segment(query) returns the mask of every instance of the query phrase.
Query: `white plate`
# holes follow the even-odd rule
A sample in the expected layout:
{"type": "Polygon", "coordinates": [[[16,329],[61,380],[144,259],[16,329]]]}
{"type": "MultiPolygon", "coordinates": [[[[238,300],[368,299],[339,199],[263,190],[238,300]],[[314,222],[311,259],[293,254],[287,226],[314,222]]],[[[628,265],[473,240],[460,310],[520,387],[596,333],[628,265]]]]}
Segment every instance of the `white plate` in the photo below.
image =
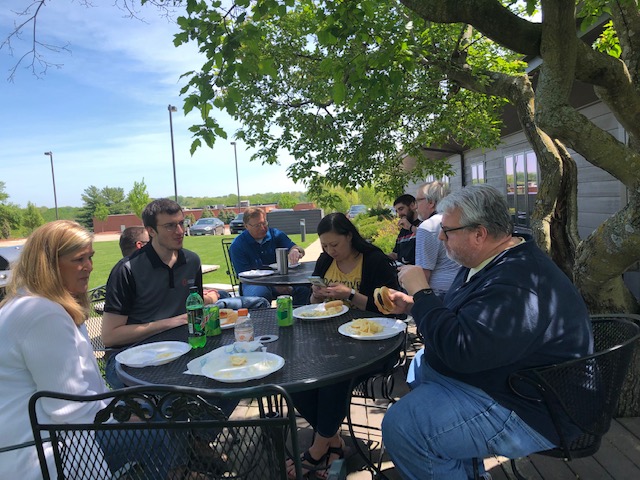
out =
{"type": "Polygon", "coordinates": [[[208,361],[201,369],[203,375],[207,377],[221,382],[230,383],[235,383],[244,382],[265,377],[275,372],[283,367],[285,362],[283,358],[272,353],[266,352],[248,352],[250,353],[238,354],[247,357],[247,363],[241,366],[233,366],[231,363],[231,355],[227,354],[216,356],[215,361],[208,361]]]}
{"type": "MultiPolygon", "coordinates": [[[[237,320],[237,310],[235,311],[236,315],[236,321],[229,323],[222,324],[222,318],[220,319],[221,323],[221,329],[223,330],[230,329],[234,327],[237,320]]],[[[233,309],[229,309],[227,310],[231,310],[233,309]]]]}
{"type": "MultiPolygon", "coordinates": [[[[296,268],[300,266],[300,263],[295,263],[297,264],[290,264],[289,263],[288,268],[296,268]]],[[[278,268],[277,263],[272,263],[274,264],[270,264],[269,267],[275,270],[278,268]]]]}
{"type": "Polygon", "coordinates": [[[156,366],[166,364],[179,357],[191,350],[191,346],[187,342],[169,341],[146,344],[130,348],[123,351],[116,355],[116,360],[120,363],[131,367],[140,368],[150,366],[156,366]]]}
{"type": "Polygon", "coordinates": [[[350,327],[354,322],[349,322],[342,325],[338,328],[338,332],[349,337],[360,340],[380,340],[390,338],[405,331],[407,326],[403,321],[382,317],[378,317],[374,318],[365,318],[368,320],[375,321],[383,326],[383,330],[377,334],[369,335],[362,335],[351,332],[350,327]]]}
{"type": "Polygon", "coordinates": [[[238,274],[239,276],[244,277],[250,278],[253,277],[260,277],[264,276],[273,275],[275,271],[269,270],[250,270],[248,271],[242,272],[238,274]]]}
{"type": "Polygon", "coordinates": [[[222,324],[221,322],[221,328],[222,330],[226,330],[229,329],[234,328],[236,322],[232,322],[234,323],[230,323],[222,324]]]}
{"type": "Polygon", "coordinates": [[[311,311],[316,311],[323,312],[324,308],[323,304],[313,304],[299,307],[293,310],[293,316],[305,320],[317,320],[326,319],[339,316],[347,312],[349,308],[345,305],[343,305],[341,310],[334,314],[313,316],[308,316],[300,315],[304,312],[311,311]]]}

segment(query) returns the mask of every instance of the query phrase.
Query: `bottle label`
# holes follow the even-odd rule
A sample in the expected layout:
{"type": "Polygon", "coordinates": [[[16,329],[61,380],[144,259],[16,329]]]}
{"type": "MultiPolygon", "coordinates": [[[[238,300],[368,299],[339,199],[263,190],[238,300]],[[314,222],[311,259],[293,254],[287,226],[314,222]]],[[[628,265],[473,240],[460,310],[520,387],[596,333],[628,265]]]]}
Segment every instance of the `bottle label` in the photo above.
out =
{"type": "Polygon", "coordinates": [[[234,334],[236,341],[244,341],[246,342],[254,340],[254,330],[253,325],[250,320],[246,317],[240,317],[236,322],[234,330],[234,334]]]}

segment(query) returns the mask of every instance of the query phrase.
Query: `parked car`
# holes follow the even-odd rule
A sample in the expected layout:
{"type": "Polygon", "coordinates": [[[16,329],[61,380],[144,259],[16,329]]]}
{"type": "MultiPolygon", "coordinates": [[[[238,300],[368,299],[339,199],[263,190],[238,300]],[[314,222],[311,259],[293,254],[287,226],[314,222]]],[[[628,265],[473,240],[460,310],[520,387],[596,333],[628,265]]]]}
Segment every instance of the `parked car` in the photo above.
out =
{"type": "Polygon", "coordinates": [[[349,219],[353,219],[354,218],[359,214],[368,212],[368,207],[367,209],[366,205],[362,205],[358,204],[359,205],[352,205],[346,215],[349,219]]]}
{"type": "Polygon", "coordinates": [[[220,219],[212,217],[207,218],[201,218],[194,223],[190,228],[190,235],[194,236],[203,235],[224,235],[224,223],[220,219]]]}
{"type": "Polygon", "coordinates": [[[239,213],[229,224],[231,234],[236,234],[240,233],[245,230],[245,226],[243,220],[243,213],[239,213]]]}
{"type": "Polygon", "coordinates": [[[0,301],[4,296],[4,289],[10,279],[11,275],[10,268],[11,270],[11,264],[18,260],[22,250],[22,246],[11,246],[9,247],[0,247],[0,301]]]}

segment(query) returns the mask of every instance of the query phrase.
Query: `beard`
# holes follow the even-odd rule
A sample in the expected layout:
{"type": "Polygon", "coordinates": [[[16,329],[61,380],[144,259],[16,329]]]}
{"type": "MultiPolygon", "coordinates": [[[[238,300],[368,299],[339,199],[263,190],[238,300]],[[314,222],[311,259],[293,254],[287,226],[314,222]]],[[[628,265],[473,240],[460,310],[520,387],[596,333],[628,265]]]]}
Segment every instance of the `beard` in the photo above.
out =
{"type": "Polygon", "coordinates": [[[458,253],[453,251],[445,246],[446,256],[451,260],[462,266],[467,267],[470,263],[471,265],[470,258],[466,253],[467,252],[462,252],[458,253]]]}
{"type": "Polygon", "coordinates": [[[401,216],[401,218],[406,218],[412,225],[413,223],[417,217],[417,212],[413,211],[411,211],[406,215],[401,216]]]}

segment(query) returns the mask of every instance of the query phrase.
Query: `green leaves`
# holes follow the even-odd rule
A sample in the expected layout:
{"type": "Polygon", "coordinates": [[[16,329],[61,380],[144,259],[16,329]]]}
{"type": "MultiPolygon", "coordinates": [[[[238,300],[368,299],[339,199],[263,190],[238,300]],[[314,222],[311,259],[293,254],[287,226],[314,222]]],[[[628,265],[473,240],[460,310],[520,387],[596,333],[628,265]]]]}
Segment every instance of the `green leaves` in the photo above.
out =
{"type": "MultiPolygon", "coordinates": [[[[421,160],[415,172],[409,174],[398,168],[402,152],[418,153],[422,145],[444,145],[453,140],[470,147],[495,144],[499,137],[496,111],[502,100],[463,90],[447,81],[447,72],[459,47],[460,26],[425,23],[421,18],[398,3],[381,0],[363,0],[356,2],[329,0],[259,0],[253,3],[245,0],[228,9],[202,2],[188,2],[187,18],[179,20],[181,31],[175,41],[195,41],[206,58],[201,68],[185,74],[189,84],[181,92],[186,95],[185,113],[198,108],[203,122],[190,128],[194,135],[191,152],[204,145],[212,146],[218,137],[226,138],[227,134],[214,119],[216,109],[225,111],[243,125],[235,135],[256,151],[253,160],[274,164],[285,151],[297,160],[287,173],[293,180],[302,181],[313,191],[328,183],[350,189],[371,184],[396,194],[410,179],[441,166],[421,160]]],[[[520,71],[523,67],[477,34],[465,53],[476,75],[480,78],[488,67],[506,71],[520,71]]]]}

